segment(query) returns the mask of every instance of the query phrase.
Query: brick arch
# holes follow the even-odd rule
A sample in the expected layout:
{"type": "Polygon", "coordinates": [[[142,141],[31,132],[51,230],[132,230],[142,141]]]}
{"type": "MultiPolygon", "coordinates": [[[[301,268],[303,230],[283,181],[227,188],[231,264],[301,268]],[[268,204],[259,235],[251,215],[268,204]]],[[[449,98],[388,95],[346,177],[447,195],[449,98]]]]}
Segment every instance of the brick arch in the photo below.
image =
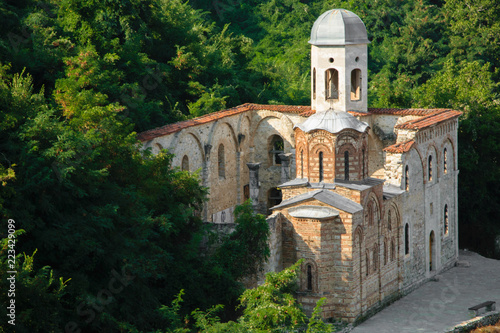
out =
{"type": "Polygon", "coordinates": [[[436,178],[437,179],[441,176],[439,168],[437,167],[441,164],[439,151],[436,146],[434,142],[431,142],[427,147],[425,157],[424,155],[425,160],[423,164],[425,165],[424,170],[424,183],[430,182],[429,181],[429,157],[432,153],[435,158],[435,161],[433,158],[432,165],[433,178],[432,182],[436,182],[436,178]]]}
{"type": "MultiPolygon", "coordinates": [[[[387,208],[387,212],[391,211],[392,213],[391,212],[392,225],[391,232],[394,233],[398,230],[401,222],[401,218],[399,209],[396,203],[393,202],[389,204],[387,208]]],[[[387,220],[387,213],[385,217],[387,220]]]]}
{"type": "Polygon", "coordinates": [[[448,134],[446,134],[446,135],[440,146],[441,146],[441,148],[440,152],[441,154],[448,143],[451,147],[451,151],[452,149],[451,155],[452,159],[451,160],[448,156],[448,162],[451,161],[453,161],[453,167],[454,168],[450,169],[456,171],[457,163],[456,159],[455,146],[452,136],[448,134]]]}
{"type": "Polygon", "coordinates": [[[209,134],[208,143],[213,146],[211,147],[217,148],[214,146],[217,146],[220,141],[214,142],[214,138],[215,134],[219,131],[216,130],[221,126],[225,126],[224,125],[228,127],[231,134],[231,143],[234,148],[235,151],[238,151],[238,146],[237,135],[236,137],[235,131],[232,125],[226,121],[217,122],[217,120],[212,127],[209,134]]]}
{"type": "Polygon", "coordinates": [[[345,179],[345,151],[348,151],[349,155],[349,180],[359,180],[360,170],[359,158],[356,147],[350,143],[346,143],[341,146],[337,146],[335,150],[336,151],[335,158],[335,165],[339,167],[335,171],[335,178],[340,179],[345,179]],[[353,166],[355,169],[353,174],[350,170],[353,166]],[[357,176],[353,177],[355,173],[357,176]],[[357,161],[357,167],[355,166],[357,161]]]}
{"type": "MultiPolygon", "coordinates": [[[[404,154],[405,156],[405,160],[403,164],[403,173],[404,171],[406,166],[409,165],[409,158],[407,158],[411,155],[412,151],[415,151],[418,156],[418,159],[417,159],[420,163],[420,167],[422,171],[422,180],[426,179],[425,178],[425,169],[426,165],[423,164],[424,162],[421,152],[415,146],[417,145],[412,145],[412,146],[408,152],[404,154]]],[[[410,167],[410,173],[415,171],[410,167]]],[[[410,182],[414,181],[410,175],[410,182]]],[[[410,185],[410,189],[412,189],[411,183],[410,185]]]]}
{"type": "Polygon", "coordinates": [[[318,268],[317,264],[314,259],[306,258],[301,266],[300,283],[300,287],[301,291],[305,292],[309,292],[316,293],[319,291],[319,276],[318,268]],[[312,280],[311,283],[311,289],[308,288],[308,278],[309,280],[308,272],[308,268],[309,264],[311,267],[312,280]]]}
{"type": "MultiPolygon", "coordinates": [[[[199,151],[203,160],[205,157],[204,150],[200,139],[197,134],[192,131],[183,131],[179,137],[177,141],[177,143],[182,142],[182,140],[186,137],[191,136],[195,141],[197,145],[199,151]]],[[[175,153],[175,148],[174,150],[174,155],[175,153]]]]}
{"type": "Polygon", "coordinates": [[[248,144],[248,142],[252,140],[249,138],[251,131],[251,118],[246,114],[241,114],[239,118],[238,117],[237,130],[238,135],[240,134],[244,134],[244,131],[248,131],[247,135],[246,136],[240,144],[239,139],[238,137],[238,144],[241,150],[241,143],[248,144]],[[248,124],[248,128],[244,127],[243,124],[244,124],[246,123],[248,124]]]}
{"type": "Polygon", "coordinates": [[[354,235],[354,244],[357,245],[361,245],[363,241],[363,228],[362,226],[358,226],[355,230],[354,235]]]}
{"type": "Polygon", "coordinates": [[[254,146],[254,138],[261,123],[270,118],[275,118],[283,121],[287,123],[287,125],[290,129],[290,134],[284,135],[286,134],[281,132],[277,131],[283,139],[289,142],[292,147],[294,147],[293,132],[293,127],[294,125],[290,118],[282,113],[273,111],[258,111],[254,117],[262,117],[252,125],[250,129],[250,146],[254,146]]]}
{"type": "Polygon", "coordinates": [[[371,226],[370,219],[373,223],[373,226],[376,226],[376,223],[379,218],[380,220],[381,214],[381,206],[378,198],[372,190],[368,196],[366,196],[365,203],[363,206],[366,211],[365,214],[365,218],[366,224],[364,225],[371,226]],[[371,205],[374,205],[374,209],[373,214],[375,214],[371,217],[368,215],[372,213],[370,210],[371,205]]]}
{"type": "Polygon", "coordinates": [[[308,178],[314,182],[319,182],[319,153],[323,151],[323,181],[326,182],[333,183],[334,181],[335,166],[334,165],[334,155],[332,151],[328,145],[323,143],[317,143],[309,149],[307,162],[308,166],[308,178]]]}

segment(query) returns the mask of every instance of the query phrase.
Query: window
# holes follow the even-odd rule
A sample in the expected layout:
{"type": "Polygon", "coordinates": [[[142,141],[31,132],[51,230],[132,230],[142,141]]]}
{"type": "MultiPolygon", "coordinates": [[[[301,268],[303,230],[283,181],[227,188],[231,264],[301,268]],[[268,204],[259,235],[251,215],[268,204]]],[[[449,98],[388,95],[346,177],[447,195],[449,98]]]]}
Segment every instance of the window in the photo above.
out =
{"type": "Polygon", "coordinates": [[[405,255],[408,255],[409,253],[409,224],[406,224],[405,227],[405,255]]]}
{"type": "Polygon", "coordinates": [[[430,155],[428,159],[428,179],[430,183],[432,180],[432,155],[430,155]]]}
{"type": "Polygon", "coordinates": [[[366,174],[365,165],[366,161],[365,160],[365,150],[363,147],[362,152],[362,178],[364,179],[366,174]]]}
{"type": "Polygon", "coordinates": [[[278,135],[273,135],[270,140],[270,148],[269,152],[270,156],[269,155],[270,161],[270,165],[281,165],[281,159],[278,155],[284,152],[284,143],[282,138],[278,135]]]}
{"type": "Polygon", "coordinates": [[[243,191],[244,201],[248,200],[250,197],[250,191],[249,184],[245,185],[244,184],[243,191]]]}
{"type": "Polygon", "coordinates": [[[317,98],[316,97],[316,70],[317,69],[313,68],[312,79],[312,85],[313,95],[313,99],[317,98]]]}
{"type": "Polygon", "coordinates": [[[376,272],[378,267],[378,248],[376,244],[373,251],[373,271],[376,272]]]}
{"type": "Polygon", "coordinates": [[[182,159],[181,167],[182,171],[189,171],[189,159],[187,155],[184,155],[182,159]]]}
{"type": "Polygon", "coordinates": [[[387,264],[388,260],[387,243],[387,242],[388,241],[384,240],[383,254],[384,264],[385,265],[387,264]]]}
{"type": "Polygon", "coordinates": [[[449,206],[445,205],[444,210],[444,226],[443,224],[444,230],[444,234],[447,235],[449,231],[449,218],[448,207],[449,206]]]}
{"type": "Polygon", "coordinates": [[[322,182],[323,180],[323,152],[320,152],[319,155],[319,182],[322,182]]]}
{"type": "Polygon", "coordinates": [[[388,222],[387,226],[389,231],[393,230],[392,229],[391,211],[389,209],[388,214],[388,220],[387,224],[388,222]]]}
{"type": "Polygon", "coordinates": [[[395,243],[394,239],[392,239],[391,242],[391,261],[394,261],[395,259],[396,250],[395,243]]]}
{"type": "Polygon", "coordinates": [[[361,70],[359,69],[355,69],[351,71],[351,99],[352,101],[356,101],[361,99],[361,70]]]}
{"type": "Polygon", "coordinates": [[[313,284],[312,267],[309,263],[307,266],[307,289],[308,291],[312,291],[313,287],[313,284]]]}
{"type": "Polygon", "coordinates": [[[448,149],[444,148],[443,156],[443,160],[444,162],[443,161],[444,174],[447,174],[447,150],[448,149]]]}
{"type": "Polygon", "coordinates": [[[344,153],[344,176],[345,180],[349,180],[349,153],[350,152],[346,151],[344,153]]]}
{"type": "Polygon", "coordinates": [[[224,146],[222,143],[219,145],[218,152],[218,172],[219,178],[225,179],[225,157],[224,146]]]}
{"type": "Polygon", "coordinates": [[[408,191],[409,191],[409,169],[408,164],[405,168],[405,190],[408,191]]]}
{"type": "Polygon", "coordinates": [[[301,168],[301,178],[304,178],[304,162],[303,151],[302,149],[300,154],[301,168]]]}
{"type": "Polygon", "coordinates": [[[366,276],[368,276],[370,271],[369,255],[369,253],[370,252],[366,251],[366,276]]]}
{"type": "Polygon", "coordinates": [[[326,95],[325,93],[326,100],[331,99],[335,100],[339,98],[338,85],[339,78],[338,77],[338,71],[335,69],[328,69],[326,72],[325,83],[326,95]]]}

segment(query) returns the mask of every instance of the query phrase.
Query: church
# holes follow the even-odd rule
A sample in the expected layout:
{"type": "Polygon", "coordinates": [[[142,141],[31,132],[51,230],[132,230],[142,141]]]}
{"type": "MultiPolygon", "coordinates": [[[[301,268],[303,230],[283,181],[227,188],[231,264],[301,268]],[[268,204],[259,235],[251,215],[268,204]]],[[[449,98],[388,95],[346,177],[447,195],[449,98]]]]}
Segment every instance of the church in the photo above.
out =
{"type": "Polygon", "coordinates": [[[395,299],[410,292],[440,272],[454,266],[458,258],[458,240],[457,189],[458,185],[457,144],[458,111],[445,109],[368,108],[368,40],[365,25],[357,15],[345,9],[333,9],[322,14],[313,25],[309,42],[311,46],[311,106],[302,106],[246,104],[140,133],[139,137],[144,149],[151,148],[154,154],[165,148],[174,155],[173,166],[199,175],[201,184],[209,189],[209,197],[201,213],[203,220],[221,226],[233,224],[233,208],[251,197],[255,211],[266,215],[271,231],[270,244],[271,256],[266,265],[266,271],[279,271],[303,258],[297,296],[306,311],[310,313],[319,299],[325,297],[327,301],[323,308],[323,317],[353,322],[370,315],[395,299]]]}

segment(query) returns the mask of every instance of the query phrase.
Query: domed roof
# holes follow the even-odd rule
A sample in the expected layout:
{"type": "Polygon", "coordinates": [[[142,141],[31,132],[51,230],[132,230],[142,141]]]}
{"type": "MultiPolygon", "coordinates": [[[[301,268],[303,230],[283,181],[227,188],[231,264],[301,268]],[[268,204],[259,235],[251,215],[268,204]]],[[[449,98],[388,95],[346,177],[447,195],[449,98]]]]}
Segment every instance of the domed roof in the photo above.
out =
{"type": "Polygon", "coordinates": [[[365,44],[369,43],[365,26],[361,19],[355,14],[350,11],[343,9],[332,9],[322,14],[315,22],[312,29],[309,43],[313,45],[337,45],[360,44],[365,44]]]}
{"type": "Polygon", "coordinates": [[[306,133],[315,130],[325,130],[333,134],[335,134],[345,129],[350,129],[355,130],[361,133],[365,131],[368,127],[367,123],[359,121],[356,117],[346,112],[330,109],[326,111],[318,112],[311,116],[304,122],[294,126],[294,128],[299,128],[306,133]]]}

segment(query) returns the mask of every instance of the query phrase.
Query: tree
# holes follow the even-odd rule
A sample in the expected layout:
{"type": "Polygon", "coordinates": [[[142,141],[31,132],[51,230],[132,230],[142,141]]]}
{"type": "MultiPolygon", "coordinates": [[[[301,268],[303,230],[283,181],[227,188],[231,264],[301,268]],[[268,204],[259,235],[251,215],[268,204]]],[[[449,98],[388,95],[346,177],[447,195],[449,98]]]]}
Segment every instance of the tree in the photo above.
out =
{"type": "MultiPolygon", "coordinates": [[[[245,290],[239,299],[240,307],[244,308],[242,315],[237,322],[231,321],[222,324],[216,313],[222,309],[222,305],[217,305],[206,311],[195,310],[191,314],[195,321],[194,326],[202,332],[208,333],[213,332],[250,332],[255,333],[262,332],[297,332],[306,329],[308,333],[320,333],[333,332],[333,325],[322,322],[321,315],[321,308],[325,302],[325,297],[319,300],[314,310],[312,317],[308,320],[305,314],[293,295],[297,287],[297,271],[303,261],[302,260],[278,273],[267,273],[264,284],[253,289],[245,290]]],[[[181,291],[170,306],[162,306],[160,310],[165,316],[171,319],[170,323],[178,323],[169,327],[166,332],[179,333],[189,331],[181,323],[179,315],[180,303],[182,299],[183,291],[181,291]]]]}

